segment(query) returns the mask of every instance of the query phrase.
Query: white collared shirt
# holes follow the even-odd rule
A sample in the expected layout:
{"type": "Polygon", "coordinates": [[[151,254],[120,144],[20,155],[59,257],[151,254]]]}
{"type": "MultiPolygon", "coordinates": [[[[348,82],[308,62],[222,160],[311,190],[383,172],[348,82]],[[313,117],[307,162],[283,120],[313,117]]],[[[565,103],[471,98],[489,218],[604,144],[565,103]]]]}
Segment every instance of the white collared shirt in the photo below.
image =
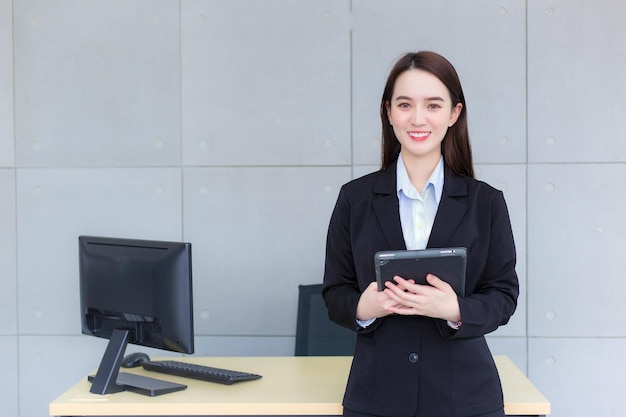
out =
{"type": "Polygon", "coordinates": [[[433,171],[421,195],[410,181],[405,165],[400,154],[397,160],[397,191],[399,202],[399,210],[401,225],[406,246],[408,250],[425,249],[427,245],[442,194],[444,182],[443,157],[441,157],[437,165],[433,171]]]}

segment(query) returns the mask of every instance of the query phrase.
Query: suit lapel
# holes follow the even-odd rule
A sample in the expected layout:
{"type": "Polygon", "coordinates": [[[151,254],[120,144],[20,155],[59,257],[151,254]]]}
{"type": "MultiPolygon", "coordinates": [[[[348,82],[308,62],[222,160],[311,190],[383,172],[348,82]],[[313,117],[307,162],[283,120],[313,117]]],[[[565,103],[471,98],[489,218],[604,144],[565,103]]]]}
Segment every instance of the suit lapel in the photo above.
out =
{"type": "MultiPolygon", "coordinates": [[[[449,240],[460,224],[467,210],[467,185],[463,178],[452,173],[448,166],[444,164],[444,188],[427,247],[435,248],[448,246],[449,240]]],[[[374,188],[374,192],[378,196],[373,202],[373,208],[381,228],[391,249],[406,249],[399,214],[399,206],[396,187],[396,164],[392,164],[382,172],[374,188]]]]}
{"type": "Polygon", "coordinates": [[[444,188],[427,247],[435,248],[440,247],[446,247],[451,237],[461,222],[467,210],[467,185],[462,177],[455,175],[445,164],[444,177],[444,188]]]}
{"type": "Polygon", "coordinates": [[[398,200],[396,186],[396,164],[394,163],[382,172],[377,182],[374,187],[374,193],[377,195],[373,202],[373,208],[381,228],[389,245],[389,249],[406,249],[400,220],[398,200]]]}

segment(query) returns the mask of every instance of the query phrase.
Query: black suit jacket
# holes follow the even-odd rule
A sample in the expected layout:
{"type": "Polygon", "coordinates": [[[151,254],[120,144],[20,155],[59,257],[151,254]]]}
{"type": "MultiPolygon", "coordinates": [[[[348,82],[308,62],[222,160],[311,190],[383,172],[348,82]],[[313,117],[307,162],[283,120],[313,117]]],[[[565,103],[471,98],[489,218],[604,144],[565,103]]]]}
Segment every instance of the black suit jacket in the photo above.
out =
{"type": "Polygon", "coordinates": [[[426,317],[394,315],[378,319],[364,330],[356,326],[356,308],[361,292],[375,279],[374,254],[380,250],[406,249],[401,227],[396,186],[396,163],[387,168],[350,182],[342,187],[331,218],[328,232],[323,294],[332,321],[358,332],[354,358],[343,402],[345,408],[381,416],[464,417],[493,411],[504,406],[500,381],[484,335],[507,323],[516,306],[519,289],[515,270],[516,254],[507,207],[501,192],[482,182],[466,176],[456,176],[446,165],[444,169],[444,188],[427,247],[459,246],[468,248],[466,284],[466,297],[458,299],[463,323],[458,331],[451,329],[445,321],[426,317]]]}

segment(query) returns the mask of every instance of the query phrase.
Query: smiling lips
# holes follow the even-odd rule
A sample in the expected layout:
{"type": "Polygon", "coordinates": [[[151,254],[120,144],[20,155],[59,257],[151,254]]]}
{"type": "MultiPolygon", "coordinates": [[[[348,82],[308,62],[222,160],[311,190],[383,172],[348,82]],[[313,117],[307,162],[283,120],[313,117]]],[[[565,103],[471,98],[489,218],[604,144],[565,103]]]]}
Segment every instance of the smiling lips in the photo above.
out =
{"type": "Polygon", "coordinates": [[[430,136],[431,132],[422,132],[424,131],[417,132],[411,131],[413,132],[408,132],[409,137],[414,141],[423,141],[427,139],[430,136]]]}

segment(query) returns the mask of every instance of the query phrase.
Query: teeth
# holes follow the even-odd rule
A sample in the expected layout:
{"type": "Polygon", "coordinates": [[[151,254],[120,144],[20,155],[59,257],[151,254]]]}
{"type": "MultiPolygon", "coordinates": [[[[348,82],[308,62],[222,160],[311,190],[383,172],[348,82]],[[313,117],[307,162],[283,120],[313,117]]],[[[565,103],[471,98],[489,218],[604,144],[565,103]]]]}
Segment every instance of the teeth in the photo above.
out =
{"type": "Polygon", "coordinates": [[[428,136],[429,133],[409,133],[410,136],[420,138],[428,136]]]}

